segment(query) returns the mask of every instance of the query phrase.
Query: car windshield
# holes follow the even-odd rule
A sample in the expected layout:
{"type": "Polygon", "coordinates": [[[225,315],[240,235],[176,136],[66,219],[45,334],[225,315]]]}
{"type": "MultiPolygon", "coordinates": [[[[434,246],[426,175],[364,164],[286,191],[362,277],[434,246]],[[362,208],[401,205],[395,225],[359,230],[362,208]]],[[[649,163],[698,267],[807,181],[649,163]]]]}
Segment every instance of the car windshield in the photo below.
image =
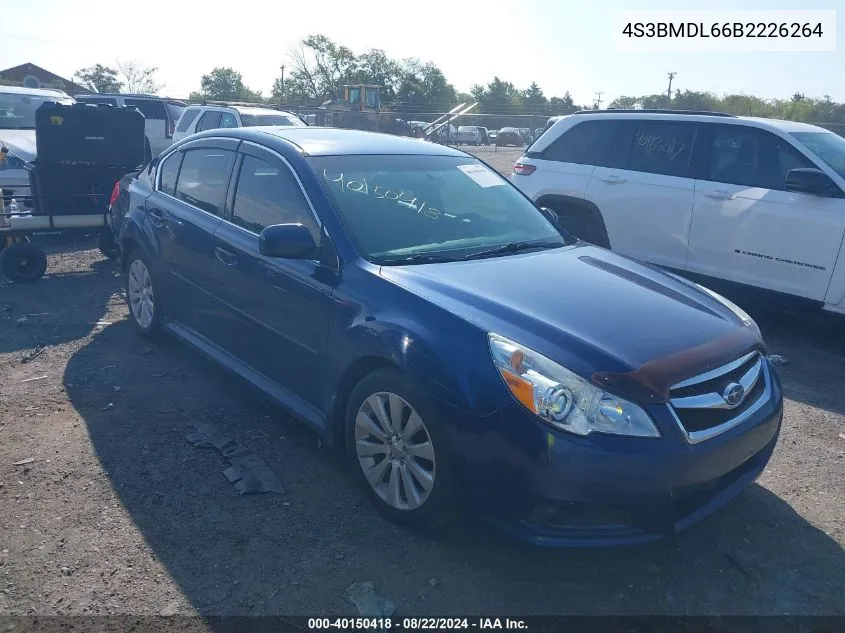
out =
{"type": "Polygon", "coordinates": [[[35,129],[35,112],[44,102],[51,102],[72,103],[69,99],[59,97],[53,98],[23,93],[11,93],[1,92],[0,97],[0,129],[35,129]]]}
{"type": "Polygon", "coordinates": [[[537,243],[536,248],[558,247],[568,243],[561,234],[530,201],[505,179],[482,163],[469,157],[414,155],[349,155],[316,157],[308,159],[338,211],[361,256],[371,262],[384,264],[425,262],[426,258],[459,259],[499,247],[519,245],[511,251],[533,248],[528,243],[537,243]]]}
{"type": "Polygon", "coordinates": [[[244,127],[267,126],[291,126],[302,127],[307,125],[304,122],[294,117],[288,116],[281,114],[247,114],[241,113],[241,119],[244,127]]]}
{"type": "Polygon", "coordinates": [[[845,139],[831,132],[796,132],[791,135],[842,177],[845,178],[845,139]]]}

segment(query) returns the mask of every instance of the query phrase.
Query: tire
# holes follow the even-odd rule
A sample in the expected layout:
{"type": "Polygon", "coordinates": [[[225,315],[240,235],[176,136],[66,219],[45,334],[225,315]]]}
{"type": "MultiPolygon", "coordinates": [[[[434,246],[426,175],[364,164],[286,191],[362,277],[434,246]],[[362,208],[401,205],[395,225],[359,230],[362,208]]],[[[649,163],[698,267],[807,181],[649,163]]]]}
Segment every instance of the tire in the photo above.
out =
{"type": "Polygon", "coordinates": [[[98,246],[101,253],[108,259],[116,259],[120,254],[120,248],[118,244],[115,240],[111,229],[105,228],[101,233],[98,239],[98,246]]]}
{"type": "Polygon", "coordinates": [[[17,283],[30,283],[36,281],[42,277],[46,271],[47,265],[47,257],[43,250],[27,241],[14,243],[0,251],[0,270],[11,281],[17,283]]]}
{"type": "Polygon", "coordinates": [[[162,311],[159,288],[152,273],[149,263],[141,251],[136,249],[128,255],[126,262],[126,296],[130,319],[134,327],[140,335],[146,338],[156,338],[161,334],[163,322],[162,311]]]}
{"type": "Polygon", "coordinates": [[[347,455],[356,478],[370,500],[383,515],[393,522],[410,527],[433,529],[449,523],[456,514],[456,484],[450,451],[431,404],[427,397],[398,369],[388,368],[375,371],[361,380],[350,395],[345,418],[345,430],[347,455]],[[379,400],[387,418],[392,421],[401,410],[400,425],[410,434],[396,442],[386,441],[385,427],[374,412],[379,400]],[[408,427],[415,414],[418,421],[413,430],[408,427]],[[370,419],[358,423],[359,413],[370,419]],[[395,492],[391,485],[395,480],[395,492]],[[393,461],[390,452],[397,458],[393,461]],[[430,481],[430,488],[424,483],[430,481]]]}

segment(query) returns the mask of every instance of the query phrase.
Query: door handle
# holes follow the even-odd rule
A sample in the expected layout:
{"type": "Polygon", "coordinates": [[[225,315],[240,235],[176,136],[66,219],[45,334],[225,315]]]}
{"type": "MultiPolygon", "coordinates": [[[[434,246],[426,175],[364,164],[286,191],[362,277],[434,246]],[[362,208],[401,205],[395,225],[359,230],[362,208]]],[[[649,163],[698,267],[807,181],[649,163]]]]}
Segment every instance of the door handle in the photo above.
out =
{"type": "Polygon", "coordinates": [[[164,212],[159,209],[153,209],[149,212],[150,222],[154,227],[159,228],[163,226],[165,221],[164,212]]]}
{"type": "Polygon", "coordinates": [[[616,175],[603,175],[598,177],[601,181],[611,184],[620,184],[625,183],[627,179],[621,177],[616,175]]]}
{"type": "Polygon", "coordinates": [[[705,196],[716,199],[733,199],[734,195],[730,192],[722,190],[709,190],[707,191],[702,191],[702,194],[705,196]]]}
{"type": "Polygon", "coordinates": [[[233,266],[237,264],[237,259],[235,254],[218,246],[214,249],[216,259],[222,263],[227,266],[233,266]]]}

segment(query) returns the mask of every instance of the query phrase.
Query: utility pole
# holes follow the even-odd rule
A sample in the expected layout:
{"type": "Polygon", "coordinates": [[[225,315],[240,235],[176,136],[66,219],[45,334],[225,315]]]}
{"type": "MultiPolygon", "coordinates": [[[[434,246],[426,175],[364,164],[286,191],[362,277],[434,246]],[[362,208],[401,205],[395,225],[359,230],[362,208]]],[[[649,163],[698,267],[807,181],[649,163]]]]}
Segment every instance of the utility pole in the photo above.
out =
{"type": "Polygon", "coordinates": [[[285,98],[284,93],[285,95],[284,80],[285,66],[284,64],[280,66],[281,72],[281,104],[285,104],[285,98]]]}
{"type": "Polygon", "coordinates": [[[603,92],[600,91],[595,93],[596,97],[595,102],[595,108],[599,110],[602,101],[601,96],[602,98],[603,92]]]}
{"type": "Polygon", "coordinates": [[[669,82],[669,86],[667,92],[667,105],[671,104],[671,100],[672,98],[671,94],[672,88],[672,82],[677,73],[675,72],[669,72],[668,74],[669,82]]]}

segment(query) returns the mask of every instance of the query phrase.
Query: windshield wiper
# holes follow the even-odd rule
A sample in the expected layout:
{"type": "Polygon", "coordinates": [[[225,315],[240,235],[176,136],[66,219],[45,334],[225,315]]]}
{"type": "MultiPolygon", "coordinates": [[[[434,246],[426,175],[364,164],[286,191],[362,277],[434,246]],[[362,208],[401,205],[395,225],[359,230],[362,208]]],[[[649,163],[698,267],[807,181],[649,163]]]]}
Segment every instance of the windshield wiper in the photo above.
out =
{"type": "Polygon", "coordinates": [[[468,255],[461,257],[460,260],[465,260],[478,259],[503,254],[514,253],[527,250],[536,249],[542,249],[562,247],[565,243],[557,241],[515,241],[496,247],[472,253],[468,255]]]}
{"type": "Polygon", "coordinates": [[[416,254],[402,257],[380,259],[376,263],[380,265],[394,265],[419,264],[453,262],[458,258],[432,254],[416,254]]]}

